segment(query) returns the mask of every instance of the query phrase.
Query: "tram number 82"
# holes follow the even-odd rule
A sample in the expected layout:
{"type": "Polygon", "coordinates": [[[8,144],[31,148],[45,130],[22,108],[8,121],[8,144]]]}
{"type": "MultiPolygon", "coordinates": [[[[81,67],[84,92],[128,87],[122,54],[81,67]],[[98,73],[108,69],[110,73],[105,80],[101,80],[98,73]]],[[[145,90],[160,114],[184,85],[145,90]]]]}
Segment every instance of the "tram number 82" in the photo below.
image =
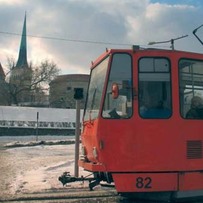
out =
{"type": "Polygon", "coordinates": [[[151,186],[152,182],[152,179],[149,177],[144,177],[146,178],[141,177],[137,177],[136,180],[136,188],[141,189],[143,188],[148,189],[152,188],[152,184],[151,186]]]}

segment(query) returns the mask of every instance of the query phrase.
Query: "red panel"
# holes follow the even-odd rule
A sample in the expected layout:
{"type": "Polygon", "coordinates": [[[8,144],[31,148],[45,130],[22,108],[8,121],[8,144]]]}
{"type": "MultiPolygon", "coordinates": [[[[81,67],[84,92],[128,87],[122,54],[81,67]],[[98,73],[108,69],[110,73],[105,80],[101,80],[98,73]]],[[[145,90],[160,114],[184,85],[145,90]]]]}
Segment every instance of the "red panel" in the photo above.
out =
{"type": "Polygon", "coordinates": [[[86,170],[91,171],[105,171],[105,169],[104,165],[100,164],[99,163],[95,164],[91,162],[85,162],[81,160],[79,160],[78,163],[78,165],[86,170]]]}
{"type": "Polygon", "coordinates": [[[197,172],[192,172],[188,173],[181,173],[179,176],[179,190],[198,190],[203,189],[203,173],[197,172]]]}
{"type": "Polygon", "coordinates": [[[116,189],[119,192],[143,192],[162,191],[173,191],[177,190],[177,184],[178,186],[177,179],[178,181],[177,174],[175,173],[136,173],[130,174],[113,174],[113,178],[115,183],[116,189]]]}
{"type": "Polygon", "coordinates": [[[83,131],[81,137],[82,142],[85,147],[86,150],[86,154],[88,158],[88,160],[92,162],[92,163],[96,163],[99,161],[94,157],[93,152],[93,148],[97,146],[97,139],[98,139],[96,135],[97,135],[97,133],[98,119],[95,120],[86,122],[85,121],[83,131]]]}

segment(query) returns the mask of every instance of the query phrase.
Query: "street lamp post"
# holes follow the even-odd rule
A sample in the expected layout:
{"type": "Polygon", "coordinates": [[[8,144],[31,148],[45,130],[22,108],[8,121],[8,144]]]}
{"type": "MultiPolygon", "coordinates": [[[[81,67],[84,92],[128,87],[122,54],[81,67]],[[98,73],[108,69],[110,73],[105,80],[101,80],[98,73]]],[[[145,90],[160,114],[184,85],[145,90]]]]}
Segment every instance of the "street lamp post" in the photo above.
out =
{"type": "Polygon", "coordinates": [[[76,119],[75,136],[75,162],[74,173],[75,177],[79,177],[79,169],[78,165],[79,155],[79,151],[80,135],[80,100],[83,99],[83,88],[75,88],[74,91],[75,91],[74,98],[76,101],[76,119]]]}

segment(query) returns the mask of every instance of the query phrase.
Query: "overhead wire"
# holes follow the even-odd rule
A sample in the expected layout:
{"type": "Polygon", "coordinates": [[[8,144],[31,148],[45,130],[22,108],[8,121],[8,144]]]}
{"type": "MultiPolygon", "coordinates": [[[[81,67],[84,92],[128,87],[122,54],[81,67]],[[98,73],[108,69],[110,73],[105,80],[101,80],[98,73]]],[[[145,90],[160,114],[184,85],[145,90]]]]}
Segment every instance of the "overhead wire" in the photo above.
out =
{"type": "MultiPolygon", "coordinates": [[[[29,37],[36,38],[44,39],[53,40],[65,41],[70,42],[82,43],[97,44],[103,44],[101,45],[105,44],[108,45],[125,46],[132,46],[132,44],[124,43],[116,43],[112,42],[96,41],[88,40],[74,39],[62,38],[58,37],[42,36],[32,35],[28,34],[25,36],[29,37]]],[[[0,31],[0,34],[11,35],[18,36],[22,36],[24,35],[16,33],[10,32],[0,31]]]]}

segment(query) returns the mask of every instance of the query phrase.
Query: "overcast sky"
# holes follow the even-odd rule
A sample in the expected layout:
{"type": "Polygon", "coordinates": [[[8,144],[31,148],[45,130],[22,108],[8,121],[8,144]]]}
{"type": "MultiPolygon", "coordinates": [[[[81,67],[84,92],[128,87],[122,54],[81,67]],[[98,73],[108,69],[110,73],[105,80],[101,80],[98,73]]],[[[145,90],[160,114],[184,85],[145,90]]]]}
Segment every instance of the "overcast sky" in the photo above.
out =
{"type": "MultiPolygon", "coordinates": [[[[191,33],[194,29],[203,24],[203,0],[97,0],[4,0],[0,0],[0,62],[6,70],[7,58],[13,58],[17,60],[20,42],[20,36],[16,35],[6,34],[5,33],[12,33],[21,34],[25,12],[27,13],[27,35],[31,35],[32,37],[27,36],[28,62],[32,61],[35,64],[47,59],[55,62],[61,70],[61,74],[89,73],[91,60],[93,61],[108,48],[131,48],[131,44],[138,44],[146,48],[149,41],[161,41],[168,40],[188,34],[190,36],[175,42],[175,49],[184,50],[203,53],[203,47],[191,33]],[[38,38],[40,37],[58,38],[56,39],[38,38]],[[56,40],[58,39],[66,39],[64,40],[56,40]]],[[[197,33],[203,40],[203,27],[197,33]]],[[[162,48],[169,48],[171,44],[163,44],[162,48]]]]}

